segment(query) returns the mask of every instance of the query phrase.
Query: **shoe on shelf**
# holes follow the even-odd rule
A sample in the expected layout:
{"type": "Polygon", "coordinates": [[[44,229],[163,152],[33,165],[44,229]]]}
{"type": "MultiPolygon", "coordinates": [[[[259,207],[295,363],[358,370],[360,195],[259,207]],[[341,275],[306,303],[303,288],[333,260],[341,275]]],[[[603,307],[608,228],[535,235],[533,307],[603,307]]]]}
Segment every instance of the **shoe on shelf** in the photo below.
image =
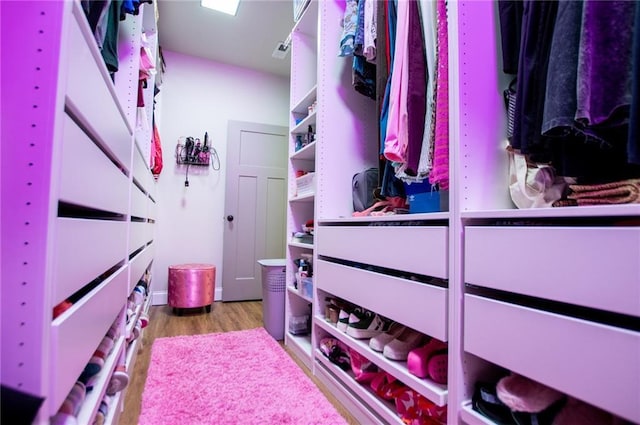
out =
{"type": "Polygon", "coordinates": [[[350,315],[346,333],[350,336],[356,339],[364,339],[371,338],[387,330],[389,325],[388,321],[387,321],[377,314],[371,311],[362,309],[361,311],[356,310],[350,315]]]}
{"type": "Polygon", "coordinates": [[[379,334],[371,338],[369,342],[369,347],[373,350],[379,352],[383,352],[384,346],[399,336],[403,332],[406,327],[397,322],[392,322],[389,327],[387,331],[379,334]]]}
{"type": "Polygon", "coordinates": [[[420,346],[426,341],[427,337],[419,332],[409,328],[405,328],[401,334],[393,340],[384,346],[383,353],[384,356],[392,360],[404,361],[407,360],[408,353],[413,349],[420,346]]]}
{"type": "MultiPolygon", "coordinates": [[[[415,376],[422,378],[430,377],[429,369],[429,363],[436,353],[445,354],[444,359],[446,363],[446,354],[447,344],[432,337],[428,342],[428,343],[419,347],[415,348],[408,353],[407,362],[408,371],[415,376]]],[[[436,382],[443,383],[445,382],[438,382],[444,380],[446,383],[446,365],[444,372],[444,377],[442,371],[442,358],[439,356],[433,363],[431,368],[435,377],[431,377],[436,382]]]]}
{"type": "Polygon", "coordinates": [[[345,309],[341,309],[339,313],[338,320],[338,321],[336,325],[337,329],[342,332],[346,332],[348,327],[349,321],[350,315],[351,317],[351,313],[349,310],[345,309]]]}

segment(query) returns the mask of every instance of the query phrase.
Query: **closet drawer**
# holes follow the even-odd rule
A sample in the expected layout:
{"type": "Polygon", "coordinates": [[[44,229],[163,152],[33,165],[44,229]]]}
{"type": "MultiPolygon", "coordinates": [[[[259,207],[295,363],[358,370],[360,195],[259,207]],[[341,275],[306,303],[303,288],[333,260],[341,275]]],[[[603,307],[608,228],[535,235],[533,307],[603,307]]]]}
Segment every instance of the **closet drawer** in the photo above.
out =
{"type": "Polygon", "coordinates": [[[63,137],[59,195],[60,200],[74,204],[125,215],[127,214],[128,202],[127,197],[129,180],[78,126],[65,114],[63,125],[63,137]]]}
{"type": "Polygon", "coordinates": [[[147,218],[148,208],[148,202],[149,198],[145,193],[141,192],[139,188],[134,184],[131,189],[131,216],[141,218],[147,218]]]}
{"type": "Polygon", "coordinates": [[[142,251],[130,260],[130,265],[131,275],[129,287],[127,293],[129,294],[143,275],[145,271],[153,259],[153,255],[155,247],[154,244],[150,244],[142,251]]]}
{"type": "Polygon", "coordinates": [[[85,18],[74,12],[74,19],[70,19],[69,32],[69,60],[67,84],[66,103],[86,128],[92,133],[94,138],[124,167],[128,170],[130,166],[133,139],[124,117],[119,108],[113,87],[113,83],[109,80],[100,54],[85,22],[82,29],[78,20],[85,18]],[[93,44],[91,49],[88,44],[93,44]],[[83,29],[87,30],[86,34],[83,29]]]}
{"type": "Polygon", "coordinates": [[[155,202],[150,198],[149,198],[147,202],[148,206],[148,210],[147,215],[149,219],[156,220],[157,216],[157,206],[155,202]]]}
{"type": "Polygon", "coordinates": [[[640,333],[511,304],[471,295],[465,295],[464,310],[464,349],[468,352],[619,415],[635,422],[640,422],[640,404],[637,399],[640,392],[640,333]]]}
{"type": "Polygon", "coordinates": [[[141,185],[145,192],[148,192],[151,184],[152,178],[150,170],[147,167],[142,155],[136,146],[134,149],[133,162],[133,176],[136,181],[141,185]]]}
{"type": "Polygon", "coordinates": [[[52,322],[51,327],[51,377],[50,414],[55,414],[88,362],[104,336],[122,309],[127,296],[127,267],[124,266],[52,322]]]}
{"type": "Polygon", "coordinates": [[[130,222],[130,238],[129,251],[133,252],[145,245],[152,240],[152,236],[153,224],[146,222],[130,222]]]}
{"type": "Polygon", "coordinates": [[[410,327],[444,341],[447,341],[447,289],[413,281],[319,260],[315,266],[315,279],[318,289],[323,290],[410,327]]]}
{"type": "Polygon", "coordinates": [[[475,285],[544,298],[640,317],[640,227],[467,227],[465,231],[465,281],[475,285]]]}
{"type": "Polygon", "coordinates": [[[327,256],[404,271],[441,278],[448,278],[448,228],[443,226],[320,226],[317,230],[317,248],[319,255],[327,256]]]}
{"type": "Polygon", "coordinates": [[[126,258],[127,223],[122,221],[94,220],[87,219],[57,218],[56,222],[55,255],[53,307],[112,267],[126,258]]]}

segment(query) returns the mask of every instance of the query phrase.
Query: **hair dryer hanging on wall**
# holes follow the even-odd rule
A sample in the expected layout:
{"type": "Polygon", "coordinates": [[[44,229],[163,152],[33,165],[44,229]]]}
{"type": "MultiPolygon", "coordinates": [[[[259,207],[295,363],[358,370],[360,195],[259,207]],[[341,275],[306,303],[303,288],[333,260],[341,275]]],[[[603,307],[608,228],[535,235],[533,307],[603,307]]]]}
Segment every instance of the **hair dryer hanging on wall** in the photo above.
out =
{"type": "Polygon", "coordinates": [[[186,165],[185,183],[185,187],[189,187],[188,174],[190,165],[203,166],[208,166],[211,164],[214,170],[220,170],[220,163],[217,151],[213,147],[208,137],[208,132],[205,132],[204,141],[202,144],[200,138],[195,138],[190,136],[184,137],[180,137],[176,146],[176,162],[180,165],[186,165]]]}
{"type": "Polygon", "coordinates": [[[176,160],[178,164],[182,164],[204,166],[208,166],[210,163],[210,149],[207,132],[205,134],[204,143],[201,143],[200,138],[194,138],[189,136],[180,138],[176,147],[176,160]]]}

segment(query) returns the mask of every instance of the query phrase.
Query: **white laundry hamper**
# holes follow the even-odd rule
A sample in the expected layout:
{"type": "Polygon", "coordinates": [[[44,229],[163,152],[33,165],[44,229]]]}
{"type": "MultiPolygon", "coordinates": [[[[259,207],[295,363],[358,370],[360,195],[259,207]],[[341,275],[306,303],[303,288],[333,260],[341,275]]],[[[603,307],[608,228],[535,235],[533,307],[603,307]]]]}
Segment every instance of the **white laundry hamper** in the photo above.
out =
{"type": "Polygon", "coordinates": [[[284,340],[286,274],[285,259],[263,259],[257,261],[262,267],[262,296],[263,318],[264,327],[271,336],[277,340],[284,340]]]}

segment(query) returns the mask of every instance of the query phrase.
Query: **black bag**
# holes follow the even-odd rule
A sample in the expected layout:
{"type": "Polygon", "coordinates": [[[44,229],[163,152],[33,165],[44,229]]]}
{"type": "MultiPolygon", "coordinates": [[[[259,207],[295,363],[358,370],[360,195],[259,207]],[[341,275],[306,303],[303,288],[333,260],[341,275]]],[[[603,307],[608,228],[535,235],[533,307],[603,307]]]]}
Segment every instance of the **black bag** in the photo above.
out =
{"type": "Polygon", "coordinates": [[[354,211],[362,211],[372,206],[375,201],[374,194],[374,190],[379,187],[379,172],[377,168],[371,168],[355,174],[352,179],[352,189],[353,205],[354,211]]]}

